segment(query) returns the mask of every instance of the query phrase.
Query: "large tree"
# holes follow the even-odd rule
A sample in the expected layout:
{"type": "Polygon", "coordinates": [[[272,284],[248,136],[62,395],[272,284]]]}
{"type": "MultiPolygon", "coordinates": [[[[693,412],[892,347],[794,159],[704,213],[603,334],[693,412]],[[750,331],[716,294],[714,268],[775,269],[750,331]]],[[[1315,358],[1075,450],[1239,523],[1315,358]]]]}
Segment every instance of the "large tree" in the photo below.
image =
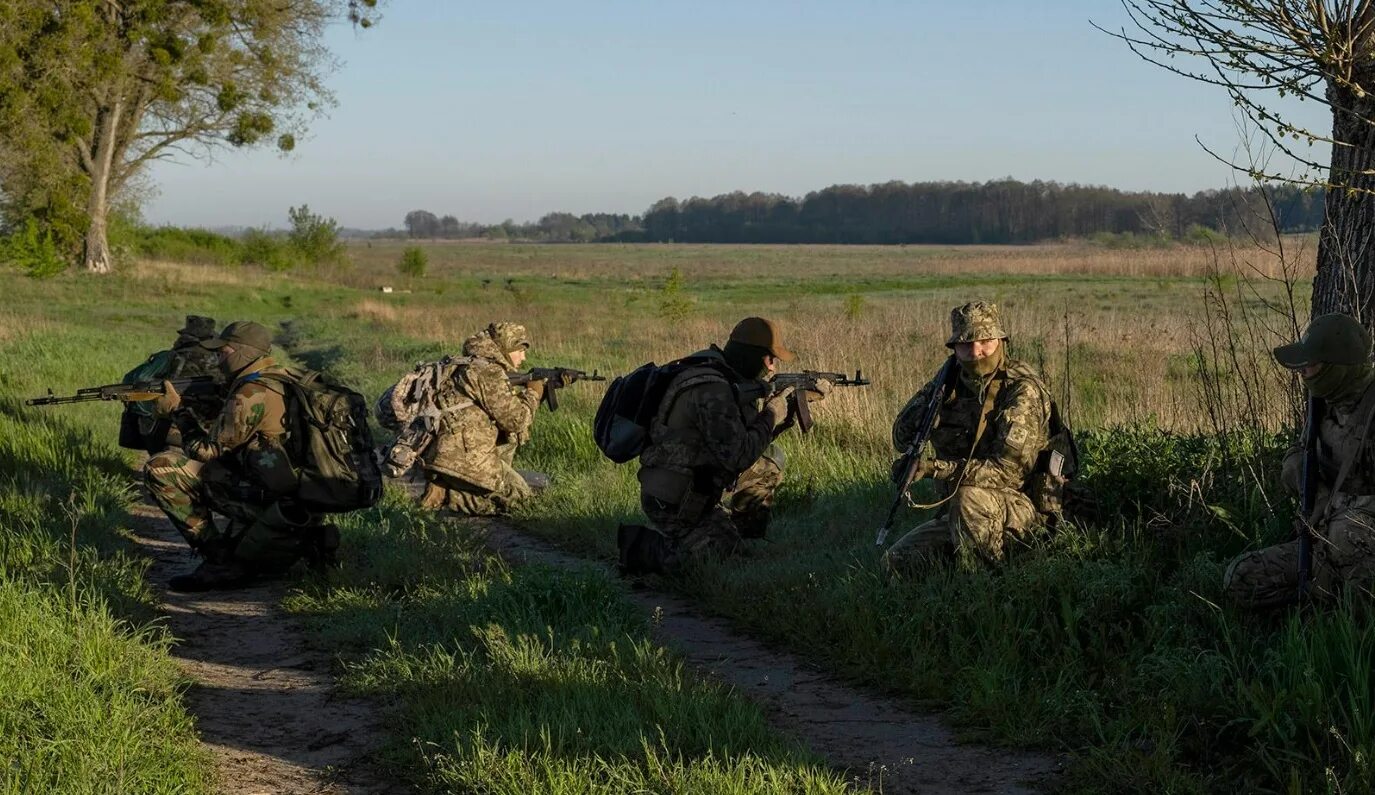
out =
{"type": "Polygon", "coordinates": [[[322,42],[327,25],[342,18],[367,28],[378,0],[26,0],[0,3],[0,193],[7,222],[33,218],[78,250],[87,270],[106,273],[112,267],[106,228],[112,202],[151,161],[181,155],[203,158],[219,147],[270,144],[289,152],[306,123],[334,100],[323,80],[336,64],[322,42]]]}
{"type": "Polygon", "coordinates": [[[1367,327],[1375,328],[1375,107],[1375,0],[1120,0],[1137,27],[1115,31],[1141,57],[1175,73],[1223,87],[1254,127],[1301,169],[1291,174],[1253,162],[1233,164],[1259,179],[1278,179],[1325,187],[1325,218],[1321,229],[1313,297],[1314,314],[1339,311],[1359,316],[1367,327]],[[1313,129],[1295,120],[1292,100],[1315,102],[1330,110],[1331,130],[1313,129]],[[1311,154],[1313,144],[1325,144],[1331,153],[1325,160],[1311,154]]]}

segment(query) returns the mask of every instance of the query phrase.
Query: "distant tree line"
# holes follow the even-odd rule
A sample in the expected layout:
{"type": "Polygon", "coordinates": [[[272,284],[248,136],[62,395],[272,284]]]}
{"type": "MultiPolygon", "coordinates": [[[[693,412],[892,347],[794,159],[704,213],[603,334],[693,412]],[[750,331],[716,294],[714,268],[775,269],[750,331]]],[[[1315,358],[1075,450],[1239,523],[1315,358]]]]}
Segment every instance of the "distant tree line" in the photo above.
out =
{"type": "Polygon", "coordinates": [[[535,223],[472,224],[418,209],[405,215],[405,229],[381,233],[419,238],[477,238],[569,242],[615,241],[620,242],[913,244],[1012,244],[1104,235],[1136,235],[1175,240],[1196,239],[1217,234],[1236,236],[1263,235],[1272,232],[1271,211],[1282,232],[1316,231],[1322,224],[1323,191],[1290,185],[1201,191],[1192,195],[1123,191],[1106,187],[1006,179],[988,182],[939,182],[833,186],[797,198],[776,194],[734,192],[709,198],[661,199],[642,215],[550,213],[535,223]]]}

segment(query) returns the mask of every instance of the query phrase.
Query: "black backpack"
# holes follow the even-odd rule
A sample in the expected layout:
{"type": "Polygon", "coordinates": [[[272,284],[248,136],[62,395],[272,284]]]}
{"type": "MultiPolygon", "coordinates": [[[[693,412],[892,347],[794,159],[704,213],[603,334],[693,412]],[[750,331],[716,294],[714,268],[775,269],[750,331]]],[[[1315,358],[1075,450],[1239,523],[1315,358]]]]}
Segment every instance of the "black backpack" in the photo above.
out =
{"type": "Polygon", "coordinates": [[[659,366],[652,362],[645,364],[628,374],[614,379],[608,388],[595,415],[593,427],[595,443],[607,458],[616,463],[625,463],[639,456],[647,444],[650,427],[656,416],[670,384],[674,378],[689,368],[703,366],[722,367],[723,363],[718,357],[701,355],[687,357],[659,366]]]}
{"type": "Polygon", "coordinates": [[[288,456],[299,471],[299,487],[293,499],[306,510],[322,513],[341,513],[370,507],[377,503],[383,492],[383,481],[378,463],[373,453],[373,438],[368,423],[369,404],[361,394],[318,372],[308,371],[274,379],[284,385],[288,404],[287,426],[289,431],[288,456]]]}

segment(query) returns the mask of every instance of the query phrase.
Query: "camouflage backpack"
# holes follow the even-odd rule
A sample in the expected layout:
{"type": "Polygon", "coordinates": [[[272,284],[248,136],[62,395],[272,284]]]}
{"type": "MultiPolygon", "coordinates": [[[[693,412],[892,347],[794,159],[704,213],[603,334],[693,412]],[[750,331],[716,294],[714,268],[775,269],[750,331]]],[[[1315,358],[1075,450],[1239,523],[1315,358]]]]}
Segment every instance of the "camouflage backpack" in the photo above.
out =
{"type": "Polygon", "coordinates": [[[457,370],[471,363],[472,357],[446,357],[437,361],[418,364],[411,372],[406,374],[380,396],[374,407],[374,414],[381,426],[394,432],[400,433],[406,430],[411,423],[441,402],[441,394],[447,392],[457,370]]]}
{"type": "Polygon", "coordinates": [[[1071,510],[1074,496],[1073,482],[1079,471],[1079,450],[1071,429],[1063,420],[1056,402],[1051,400],[1047,445],[1038,455],[1035,466],[1026,483],[1026,492],[1039,513],[1058,521],[1066,512],[1066,504],[1071,503],[1071,510]]]}

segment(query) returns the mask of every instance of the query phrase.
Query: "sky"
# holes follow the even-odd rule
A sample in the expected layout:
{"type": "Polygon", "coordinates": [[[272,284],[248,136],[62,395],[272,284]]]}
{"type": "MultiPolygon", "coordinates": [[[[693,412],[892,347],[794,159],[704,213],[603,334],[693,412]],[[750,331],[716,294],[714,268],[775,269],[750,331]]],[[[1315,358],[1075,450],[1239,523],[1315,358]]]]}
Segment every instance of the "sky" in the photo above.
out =
{"type": "MultiPolygon", "coordinates": [[[[143,209],[149,222],[196,226],[284,226],[288,207],[303,203],[351,228],[401,227],[406,211],[420,209],[483,223],[534,220],[549,211],[641,213],[657,199],[757,190],[798,196],[833,184],[939,180],[1040,179],[1187,193],[1232,184],[1238,179],[1195,141],[1231,156],[1242,139],[1230,100],[1221,88],[1198,84],[1148,64],[1089,22],[1114,30],[1130,23],[1118,0],[626,0],[468,2],[462,0],[390,0],[377,27],[361,32],[341,23],[328,33],[328,45],[343,64],[328,80],[339,101],[285,157],[269,150],[221,150],[210,163],[189,159],[156,164],[149,173],[156,192],[143,209]]],[[[1319,108],[1299,106],[1296,119],[1325,128],[1319,108]]]]}

